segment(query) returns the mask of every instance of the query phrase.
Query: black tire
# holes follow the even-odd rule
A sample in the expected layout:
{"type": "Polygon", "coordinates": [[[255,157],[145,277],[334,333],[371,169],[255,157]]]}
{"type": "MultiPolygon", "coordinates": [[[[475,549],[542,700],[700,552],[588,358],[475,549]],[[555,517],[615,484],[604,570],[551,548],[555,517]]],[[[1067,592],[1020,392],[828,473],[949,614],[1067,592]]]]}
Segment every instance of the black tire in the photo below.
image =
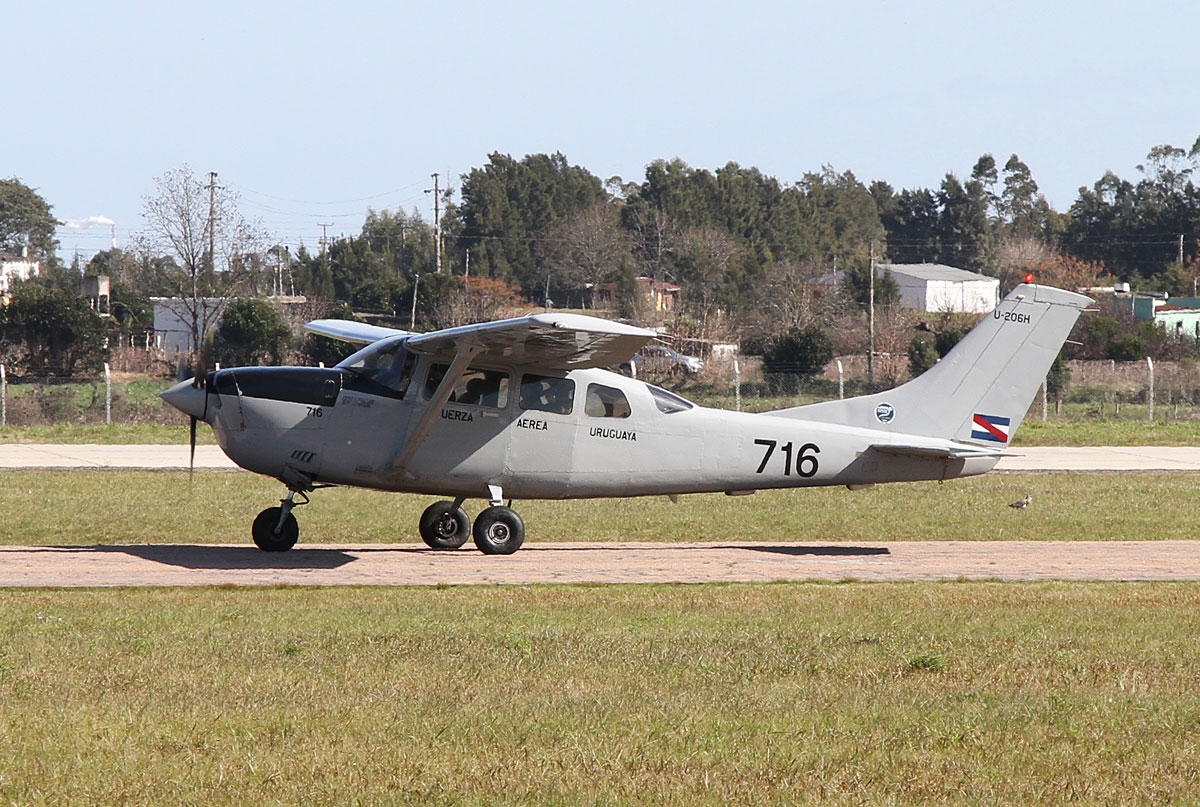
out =
{"type": "Polygon", "coordinates": [[[471,533],[471,522],[466,512],[460,507],[455,507],[452,501],[439,501],[427,507],[420,519],[419,530],[423,541],[430,547],[436,549],[457,549],[464,545],[471,533]]]}
{"type": "Polygon", "coordinates": [[[476,518],[473,530],[474,541],[479,550],[488,555],[507,555],[515,552],[523,545],[525,531],[523,522],[518,514],[510,508],[502,506],[493,506],[486,509],[476,518]]]}
{"type": "Polygon", "coordinates": [[[289,513],[283,523],[279,532],[275,533],[275,528],[279,521],[282,511],[281,507],[272,507],[261,512],[255,519],[252,526],[252,536],[255,544],[262,550],[266,552],[281,552],[289,550],[296,544],[299,534],[298,522],[293,514],[289,513]]]}

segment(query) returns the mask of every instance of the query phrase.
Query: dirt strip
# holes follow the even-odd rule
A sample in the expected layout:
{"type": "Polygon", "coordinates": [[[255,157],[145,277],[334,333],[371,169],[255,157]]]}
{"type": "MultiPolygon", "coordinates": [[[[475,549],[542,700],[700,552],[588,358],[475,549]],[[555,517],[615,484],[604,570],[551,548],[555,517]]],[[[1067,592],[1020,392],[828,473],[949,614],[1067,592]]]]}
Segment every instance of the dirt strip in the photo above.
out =
{"type": "Polygon", "coordinates": [[[1134,581],[1200,580],[1200,541],[1152,541],[1148,542],[904,542],[856,545],[840,544],[802,545],[776,543],[529,543],[512,557],[487,557],[471,548],[439,552],[416,545],[305,545],[286,553],[268,555],[249,545],[147,545],[68,547],[0,547],[0,587],[206,586],[211,585],[413,586],[554,583],[633,583],[769,581],[927,581],[965,579],[994,579],[1011,581],[1076,580],[1134,581]]]}

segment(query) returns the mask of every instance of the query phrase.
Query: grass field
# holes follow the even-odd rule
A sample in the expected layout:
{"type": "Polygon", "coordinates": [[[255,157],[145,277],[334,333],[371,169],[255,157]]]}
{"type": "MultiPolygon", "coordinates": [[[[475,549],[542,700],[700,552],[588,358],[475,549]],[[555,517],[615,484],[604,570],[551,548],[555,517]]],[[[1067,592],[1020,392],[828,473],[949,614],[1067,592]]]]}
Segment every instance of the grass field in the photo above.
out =
{"type": "MultiPolygon", "coordinates": [[[[1200,582],[1181,584],[816,584],[306,589],[0,590],[0,802],[15,804],[588,804],[1200,804],[1200,582]]],[[[759,493],[755,496],[517,503],[533,540],[775,540],[791,542],[1012,539],[1039,540],[1191,539],[1197,474],[1130,474],[999,474],[950,482],[759,493]],[[1028,492],[1036,497],[1027,511],[1006,507],[1028,492]]],[[[249,521],[282,495],[282,485],[247,473],[13,472],[0,473],[0,544],[249,543],[249,521]]],[[[298,511],[302,543],[416,542],[416,520],[430,498],[331,488],[298,511]]],[[[163,434],[186,440],[186,426],[163,434]]]]}
{"type": "Polygon", "coordinates": [[[0,695],[0,799],[13,804],[398,804],[1195,803],[1200,796],[1199,584],[951,584],[889,584],[360,589],[9,591],[0,598],[0,695]]]}
{"type": "MultiPolygon", "coordinates": [[[[517,502],[530,541],[692,541],[771,540],[794,542],[930,540],[1130,540],[1193,539],[1198,474],[1162,473],[998,474],[949,482],[894,484],[853,492],[840,487],[759,493],[749,497],[726,497],[719,494],[683,496],[676,505],[664,498],[517,502]],[[1035,501],[1028,510],[1016,511],[1006,505],[1031,492],[1035,501]]],[[[91,471],[75,472],[10,471],[0,475],[0,544],[69,545],[148,543],[248,543],[252,518],[285,494],[282,484],[255,475],[231,472],[196,473],[91,471]]],[[[314,492],[311,504],[297,509],[302,543],[377,543],[418,542],[417,525],[421,512],[434,498],[341,488],[314,492]]],[[[481,501],[466,503],[470,514],[479,512],[481,501]]]]}

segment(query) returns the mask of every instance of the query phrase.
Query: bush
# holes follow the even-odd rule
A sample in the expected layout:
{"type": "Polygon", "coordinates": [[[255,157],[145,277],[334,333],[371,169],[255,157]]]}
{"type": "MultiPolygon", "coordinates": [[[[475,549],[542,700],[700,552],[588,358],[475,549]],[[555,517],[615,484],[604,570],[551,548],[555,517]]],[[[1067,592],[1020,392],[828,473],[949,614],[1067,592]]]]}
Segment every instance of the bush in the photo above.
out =
{"type": "Polygon", "coordinates": [[[263,300],[246,299],[233,301],[227,306],[215,335],[214,346],[214,359],[225,366],[240,366],[260,364],[280,364],[291,337],[291,332],[271,305],[263,300]]]}
{"type": "Polygon", "coordinates": [[[810,376],[822,371],[825,365],[833,359],[832,344],[823,330],[815,326],[802,329],[793,329],[783,336],[776,339],[772,347],[764,356],[763,369],[769,373],[796,374],[810,376]]]}
{"type": "Polygon", "coordinates": [[[911,376],[915,378],[935,365],[939,359],[939,351],[922,336],[916,336],[910,343],[907,353],[909,361],[911,376]]]}

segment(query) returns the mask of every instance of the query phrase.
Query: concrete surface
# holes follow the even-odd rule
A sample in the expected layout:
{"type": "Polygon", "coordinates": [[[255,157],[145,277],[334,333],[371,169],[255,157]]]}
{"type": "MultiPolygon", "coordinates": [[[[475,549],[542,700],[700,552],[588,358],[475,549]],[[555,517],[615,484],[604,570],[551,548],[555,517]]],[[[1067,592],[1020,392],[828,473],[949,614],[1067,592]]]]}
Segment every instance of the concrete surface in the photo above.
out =
{"type": "Polygon", "coordinates": [[[911,542],[810,545],[746,542],[713,544],[661,543],[529,543],[513,556],[484,556],[469,545],[456,551],[437,551],[414,545],[302,545],[286,553],[263,553],[251,545],[144,545],[77,547],[0,547],[0,587],[60,586],[67,587],[248,585],[385,586],[558,583],[633,583],[840,580],[883,581],[924,581],[970,579],[1021,581],[1064,580],[1200,580],[1200,543],[1181,541],[1153,542],[911,542]]]}

